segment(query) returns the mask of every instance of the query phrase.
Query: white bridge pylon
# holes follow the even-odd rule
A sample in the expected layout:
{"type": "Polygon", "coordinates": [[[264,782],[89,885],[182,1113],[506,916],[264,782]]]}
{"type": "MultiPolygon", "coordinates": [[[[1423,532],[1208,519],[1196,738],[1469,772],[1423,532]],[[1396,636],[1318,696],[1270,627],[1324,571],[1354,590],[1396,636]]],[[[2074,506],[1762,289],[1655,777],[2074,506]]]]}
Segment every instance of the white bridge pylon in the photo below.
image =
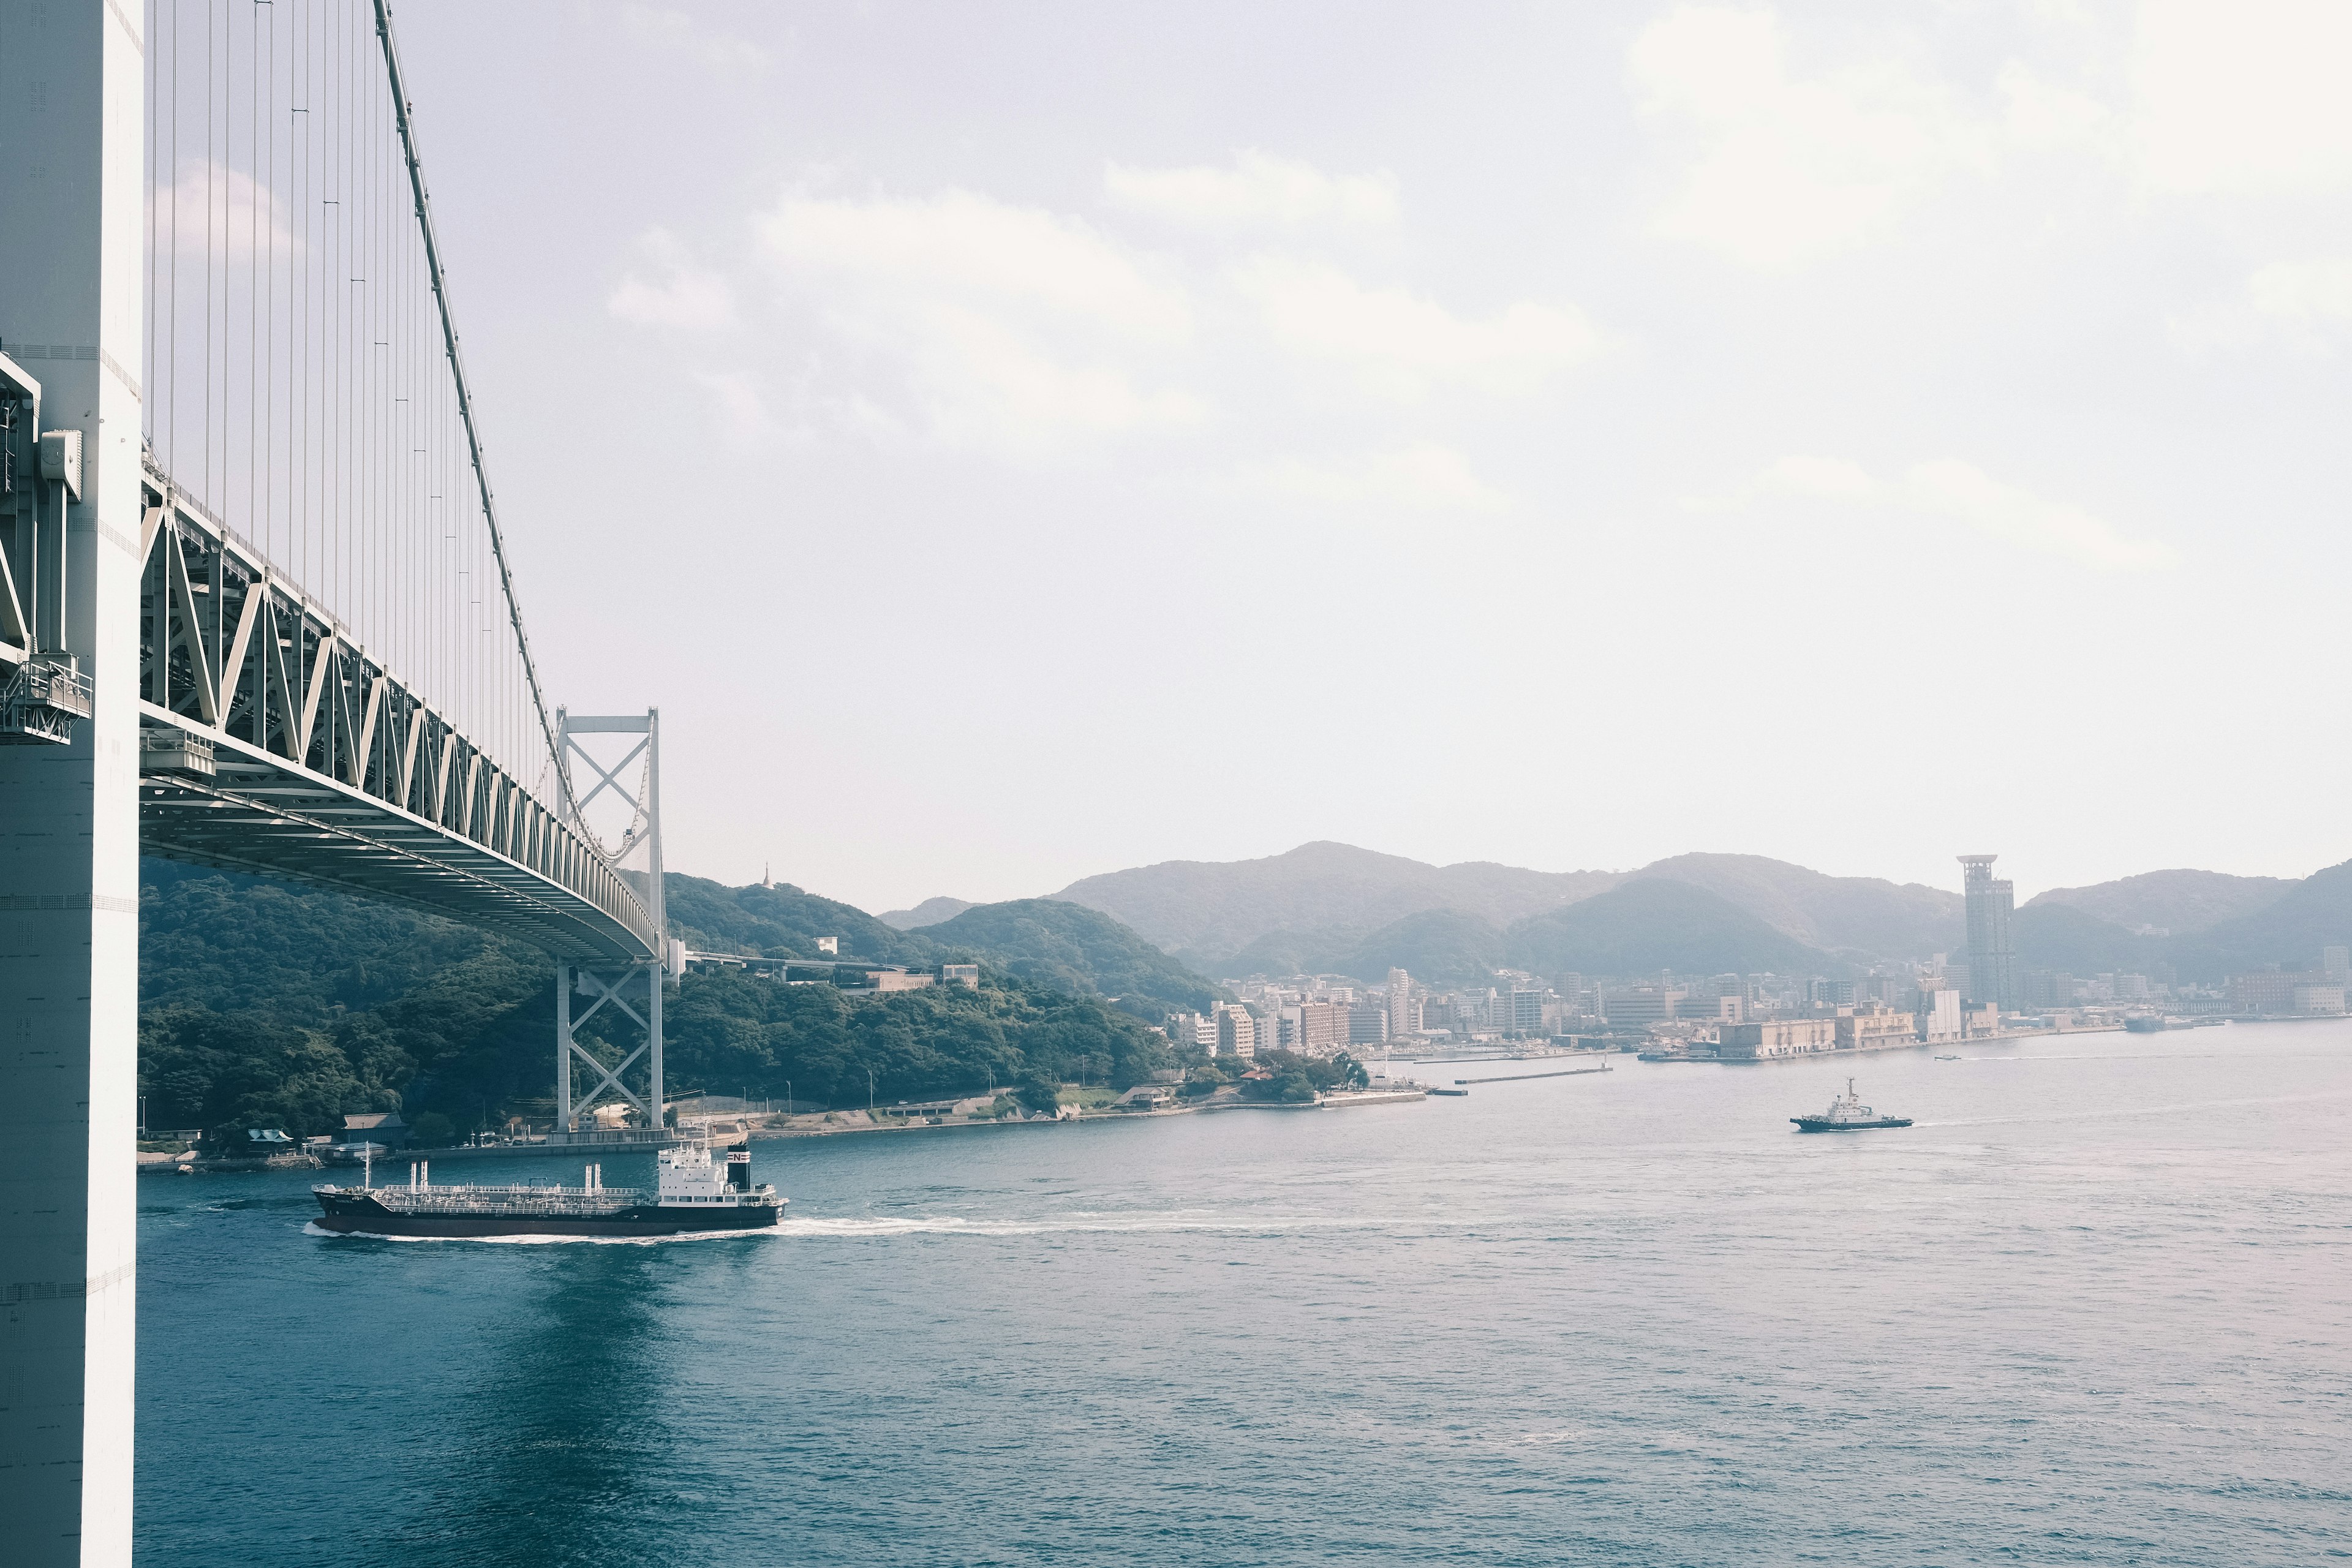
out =
{"type": "MultiPolygon", "coordinates": [[[[634,1109],[646,1127],[658,1132],[664,1122],[663,993],[677,944],[663,936],[652,956],[615,962],[578,962],[559,958],[556,968],[557,1137],[594,1131],[577,1125],[609,1092],[634,1109]],[[581,1028],[602,1017],[597,1036],[610,1053],[635,1044],[613,1064],[599,1057],[581,1037],[581,1028]],[[642,1089],[632,1089],[627,1074],[643,1062],[642,1089]]],[[[559,708],[556,726],[568,826],[596,847],[605,862],[635,891],[656,932],[667,932],[660,824],[658,710],[626,716],[577,716],[559,708]],[[600,819],[616,831],[609,838],[594,826],[600,819]],[[583,743],[582,737],[617,737],[583,743]]]]}

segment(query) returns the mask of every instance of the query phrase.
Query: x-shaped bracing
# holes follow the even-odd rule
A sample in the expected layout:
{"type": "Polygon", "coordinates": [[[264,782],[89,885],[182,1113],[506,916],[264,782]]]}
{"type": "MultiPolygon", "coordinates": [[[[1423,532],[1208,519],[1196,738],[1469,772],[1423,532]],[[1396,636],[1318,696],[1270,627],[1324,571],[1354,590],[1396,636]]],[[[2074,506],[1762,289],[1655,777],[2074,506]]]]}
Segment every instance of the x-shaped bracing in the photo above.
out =
{"type": "Polygon", "coordinates": [[[651,1047],[651,1025],[622,996],[618,988],[590,969],[582,966],[574,971],[581,980],[593,985],[598,994],[594,1003],[569,1026],[573,1032],[610,1002],[645,1029],[647,1039],[616,1066],[609,1068],[595,1058],[567,1032],[565,1044],[568,1052],[600,1075],[600,1081],[576,1102],[583,1108],[591,1106],[607,1087],[614,1089],[641,1111],[649,1114],[646,1100],[620,1081],[620,1076],[651,1047]]]}
{"type": "Polygon", "coordinates": [[[583,795],[575,795],[573,803],[574,818],[584,827],[586,807],[608,788],[630,802],[635,815],[624,837],[621,853],[625,854],[646,816],[646,804],[637,793],[616,777],[645,753],[651,742],[650,734],[641,741],[608,770],[578,743],[566,737],[567,748],[598,775],[598,783],[583,795]]]}

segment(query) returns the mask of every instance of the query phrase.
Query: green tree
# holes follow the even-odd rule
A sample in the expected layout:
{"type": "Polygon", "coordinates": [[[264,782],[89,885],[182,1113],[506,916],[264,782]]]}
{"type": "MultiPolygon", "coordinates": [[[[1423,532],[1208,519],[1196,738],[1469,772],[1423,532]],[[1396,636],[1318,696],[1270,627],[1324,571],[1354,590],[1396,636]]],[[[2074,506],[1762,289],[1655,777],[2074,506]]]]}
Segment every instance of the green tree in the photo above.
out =
{"type": "Polygon", "coordinates": [[[415,1145],[426,1148],[447,1146],[455,1141],[457,1131],[455,1124],[448,1116],[436,1110],[426,1110],[419,1114],[410,1124],[410,1141],[415,1145]]]}

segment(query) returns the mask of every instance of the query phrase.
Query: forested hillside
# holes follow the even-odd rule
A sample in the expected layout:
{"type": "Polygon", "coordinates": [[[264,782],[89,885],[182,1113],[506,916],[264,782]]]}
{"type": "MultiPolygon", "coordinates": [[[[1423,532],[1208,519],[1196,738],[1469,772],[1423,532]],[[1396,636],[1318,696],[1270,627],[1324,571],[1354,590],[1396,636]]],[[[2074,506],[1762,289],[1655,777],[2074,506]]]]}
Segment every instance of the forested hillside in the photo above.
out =
{"type": "MultiPolygon", "coordinates": [[[[142,862],[141,1083],[150,1127],[207,1127],[250,1121],[304,1134],[332,1131],[346,1112],[401,1109],[413,1120],[432,1112],[460,1131],[514,1114],[548,1115],[552,1093],[554,1005],[551,963],[529,944],[341,894],[151,860],[142,862]]],[[[733,973],[686,975],[669,1001],[664,1034],[671,1089],[772,1096],[863,1104],[871,1070],[875,1093],[898,1100],[1072,1077],[1132,1081],[1167,1060],[1161,1038],[1093,994],[1081,994],[1083,953],[1059,970],[1060,983],[1021,977],[981,952],[982,987],[946,986],[859,999],[825,985],[782,985],[733,973]]],[[[678,878],[670,895],[738,941],[762,948],[796,946],[820,920],[848,952],[898,961],[929,955],[875,951],[859,912],[789,889],[719,889],[678,878]]]]}
{"type": "Polygon", "coordinates": [[[1110,917],[1077,904],[1051,900],[1026,900],[969,907],[952,918],[919,930],[942,960],[977,959],[996,963],[1014,976],[1069,990],[1096,993],[1141,1019],[1156,1022],[1174,1011],[1204,1011],[1225,994],[1110,917]]]}

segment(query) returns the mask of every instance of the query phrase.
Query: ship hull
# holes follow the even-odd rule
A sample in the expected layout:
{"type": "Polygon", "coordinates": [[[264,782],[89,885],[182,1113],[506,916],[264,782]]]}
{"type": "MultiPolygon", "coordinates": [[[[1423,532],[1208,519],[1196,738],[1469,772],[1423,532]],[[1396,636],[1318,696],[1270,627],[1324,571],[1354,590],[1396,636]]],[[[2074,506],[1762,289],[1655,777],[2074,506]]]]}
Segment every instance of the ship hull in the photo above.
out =
{"type": "Polygon", "coordinates": [[[1864,1121],[1838,1121],[1816,1118],[1790,1118],[1791,1121],[1802,1133],[1839,1132],[1910,1127],[1913,1120],[1906,1118],[1883,1118],[1864,1121]]]}
{"type": "Polygon", "coordinates": [[[372,1199],[318,1194],[323,1213],[315,1222],[321,1229],[338,1233],[415,1237],[462,1238],[531,1237],[637,1237],[771,1228],[777,1225],[782,1208],[770,1205],[682,1211],[654,1205],[633,1205],[608,1215],[577,1216],[468,1215],[405,1215],[393,1212],[372,1199]]]}

